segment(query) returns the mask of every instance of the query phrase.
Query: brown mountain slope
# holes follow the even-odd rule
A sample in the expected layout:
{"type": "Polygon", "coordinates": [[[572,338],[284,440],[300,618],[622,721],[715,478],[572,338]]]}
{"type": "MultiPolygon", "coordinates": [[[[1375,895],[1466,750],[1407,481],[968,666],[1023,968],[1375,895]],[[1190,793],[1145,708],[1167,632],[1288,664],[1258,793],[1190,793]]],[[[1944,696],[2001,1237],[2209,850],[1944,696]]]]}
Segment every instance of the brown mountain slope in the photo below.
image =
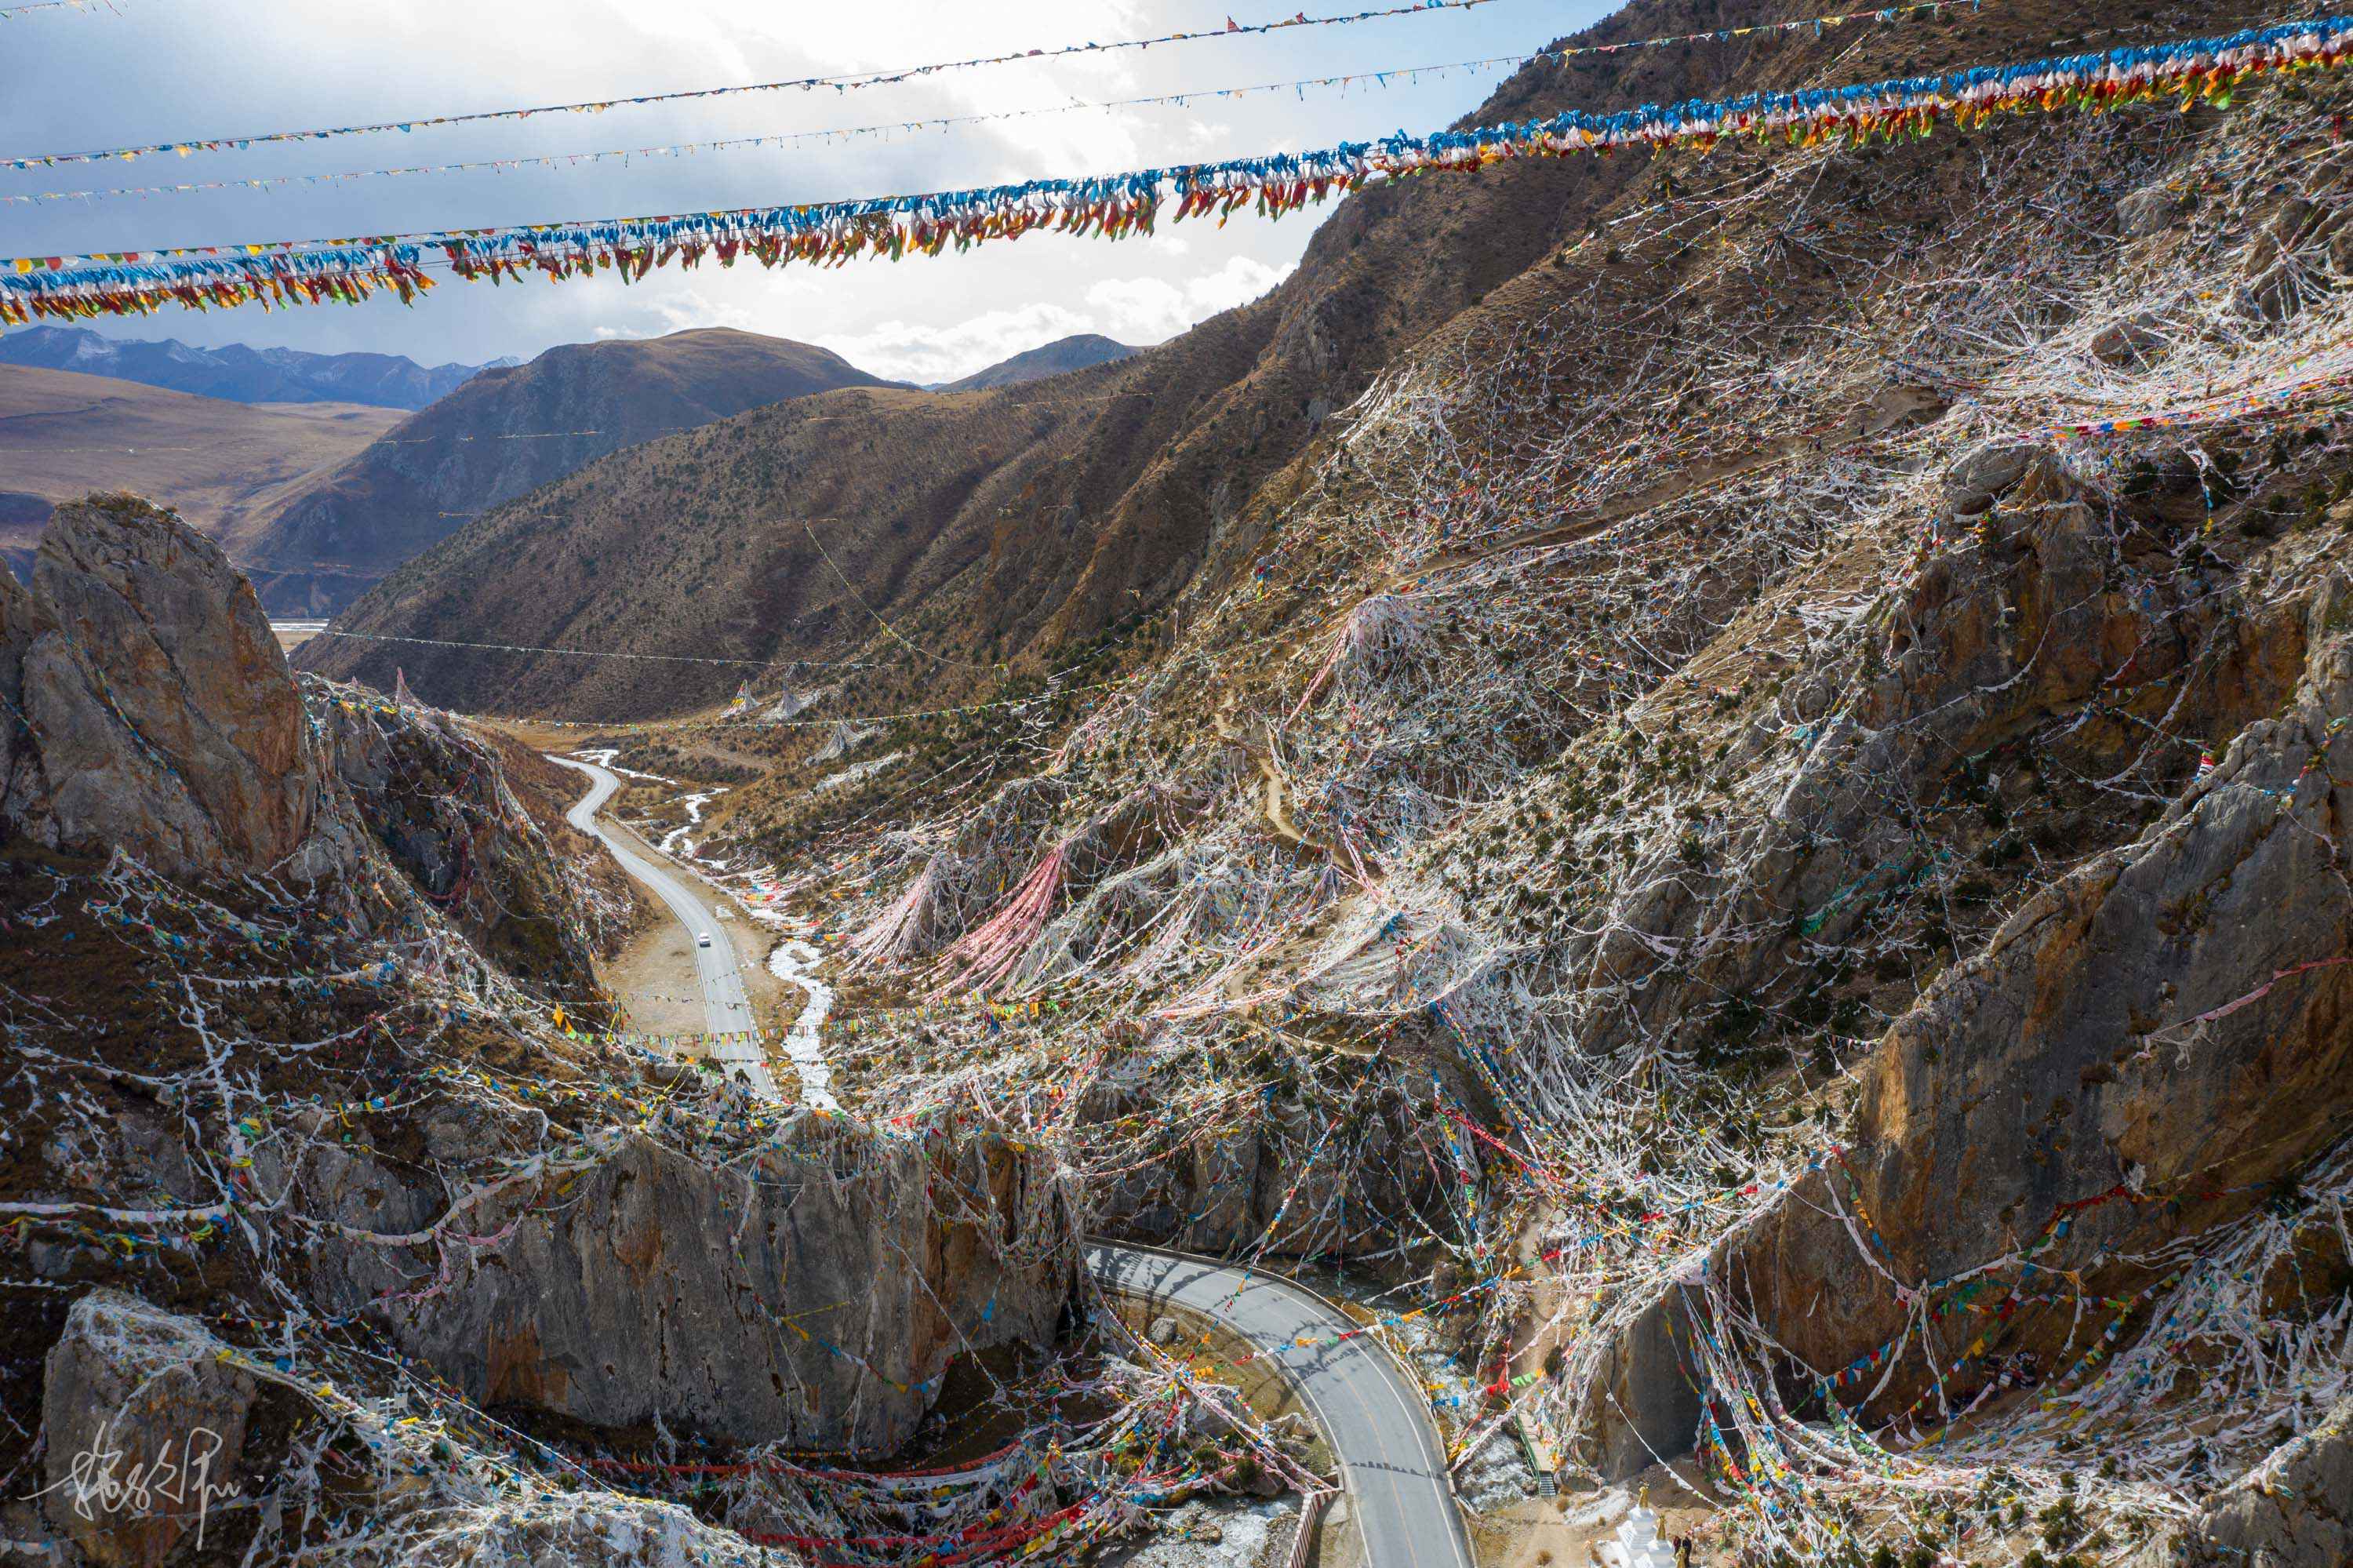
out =
{"type": "MultiPolygon", "coordinates": [[[[885,413],[855,441],[822,441],[786,422],[740,420],[586,471],[570,491],[494,514],[353,609],[351,632],[758,660],[845,656],[878,632],[871,614],[776,616],[756,584],[813,606],[842,592],[829,567],[812,584],[806,535],[774,520],[807,512],[853,518],[828,545],[870,607],[938,660],[877,641],[935,699],[955,691],[970,662],[1049,665],[1134,612],[1166,607],[1190,586],[1213,588],[1257,549],[1266,511],[1288,493],[1263,486],[1297,459],[1316,429],[1408,348],[1616,213],[1655,203],[1663,193],[1650,154],[1519,163],[1370,188],[1340,202],[1283,286],[1144,355],[1053,381],[1058,411],[1046,429],[1023,389],[990,391],[961,413],[885,413]],[[966,441],[967,466],[922,448],[962,429],[958,418],[1020,426],[1030,439],[966,441]],[[647,519],[659,517],[667,552],[659,589],[637,574],[601,568],[636,550],[647,519]]],[[[1861,79],[2041,54],[2060,36],[2053,7],[2032,5],[1815,37],[1810,31],[1574,59],[1522,69],[1465,122],[1861,79]]],[[[623,717],[671,710],[731,691],[740,668],[438,651],[343,641],[305,652],[311,666],[385,681],[398,662],[438,701],[623,717]]],[[[1579,37],[1596,43],[1796,15],[1806,6],[1638,4],[1579,37]]],[[[2232,20],[2209,9],[2136,22],[2151,35],[2232,20]]],[[[1614,344],[1629,367],[1642,351],[1639,335],[1614,344]]]]}
{"type": "Polygon", "coordinates": [[[25,567],[54,505],[98,491],[126,491],[155,498],[239,556],[258,518],[311,476],[350,458],[400,420],[399,411],[339,404],[246,405],[72,372],[0,366],[0,556],[25,567]]]}
{"type": "Polygon", "coordinates": [[[971,590],[996,557],[996,519],[1021,505],[1020,476],[1065,461],[1083,419],[1123,393],[1124,365],[1057,379],[1054,393],[943,395],[902,388],[849,389],[763,408],[697,431],[617,454],[473,524],[387,577],[338,623],[338,631],[539,646],[634,649],[650,660],[581,660],[327,637],[302,652],[307,668],[404,668],[411,685],[437,701],[504,713],[639,714],[702,702],[733,690],[744,668],[681,660],[756,660],[858,648],[881,632],[868,606],[923,605],[928,617],[987,619],[971,590]]]}
{"type": "Polygon", "coordinates": [[[561,345],[524,366],[489,371],[398,426],[384,441],[280,500],[253,544],[256,588],[273,608],[321,612],[340,609],[389,569],[443,538],[469,518],[617,450],[766,404],[843,387],[885,385],[823,348],[737,331],[710,328],[648,340],[561,345]]]}
{"type": "Polygon", "coordinates": [[[1141,350],[1099,334],[1080,333],[1015,355],[975,373],[934,388],[945,392],[975,391],[1021,384],[1133,356],[1141,350]]]}

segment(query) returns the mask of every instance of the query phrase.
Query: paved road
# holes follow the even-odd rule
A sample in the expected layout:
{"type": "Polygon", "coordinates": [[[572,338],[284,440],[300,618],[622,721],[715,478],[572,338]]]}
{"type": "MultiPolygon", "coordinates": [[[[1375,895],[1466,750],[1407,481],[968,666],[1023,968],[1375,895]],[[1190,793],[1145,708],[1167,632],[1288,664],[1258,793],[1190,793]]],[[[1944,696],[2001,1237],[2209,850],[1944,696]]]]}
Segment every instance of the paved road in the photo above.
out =
{"type": "Polygon", "coordinates": [[[1290,1284],[1207,1261],[1104,1245],[1088,1248],[1089,1268],[1108,1289],[1171,1300],[1215,1319],[1279,1361],[1313,1411],[1338,1458],[1371,1568],[1472,1568],[1473,1561],[1445,1471],[1442,1451],[1422,1397],[1384,1350],[1365,1337],[1303,1350],[1293,1343],[1302,1335],[1322,1340],[1357,1325],[1312,1295],[1290,1284]]]}
{"type": "Polygon", "coordinates": [[[755,1093],[772,1100],[780,1097],[755,1031],[754,1015],[740,972],[734,945],[715,918],[710,900],[693,883],[647,855],[634,839],[607,831],[596,813],[620,786],[620,779],[603,767],[552,754],[549,760],[591,776],[588,793],[566,813],[573,827],[599,838],[627,872],[656,894],[687,930],[691,942],[702,934],[711,935],[712,946],[692,948],[704,999],[707,1029],[713,1036],[733,1036],[711,1042],[711,1054],[727,1073],[743,1076],[755,1093]]]}
{"type": "MultiPolygon", "coordinates": [[[[1313,1411],[1341,1466],[1366,1551],[1366,1568],[1473,1568],[1473,1562],[1445,1472],[1443,1454],[1419,1392],[1379,1346],[1362,1337],[1303,1349],[1294,1342],[1303,1335],[1320,1341],[1357,1325],[1294,1285],[1207,1261],[1095,1244],[1088,1248],[1088,1266],[1106,1288],[1169,1300],[1217,1319],[1280,1363],[1313,1411]]],[[[695,949],[710,1028],[715,1034],[751,1030],[754,1020],[731,945],[720,932],[702,895],[689,882],[638,852],[635,842],[606,830],[596,813],[619,787],[619,779],[603,767],[555,756],[550,759],[591,776],[592,787],[566,816],[574,826],[600,839],[628,872],[656,892],[691,934],[712,933],[713,947],[695,949]]],[[[733,1072],[741,1068],[759,1093],[776,1096],[763,1050],[755,1040],[715,1043],[713,1054],[733,1072]]]]}

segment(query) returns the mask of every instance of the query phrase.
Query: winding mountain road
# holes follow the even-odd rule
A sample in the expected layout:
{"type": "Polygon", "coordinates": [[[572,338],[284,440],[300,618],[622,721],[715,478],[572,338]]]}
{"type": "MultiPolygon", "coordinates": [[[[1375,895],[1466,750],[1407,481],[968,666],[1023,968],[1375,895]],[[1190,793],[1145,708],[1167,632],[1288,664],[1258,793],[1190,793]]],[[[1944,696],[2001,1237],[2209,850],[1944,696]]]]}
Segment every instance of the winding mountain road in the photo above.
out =
{"type": "MultiPolygon", "coordinates": [[[[1170,1302],[1218,1321],[1280,1366],[1313,1412],[1342,1468],[1365,1545],[1366,1568],[1473,1568],[1473,1558],[1448,1479],[1443,1452],[1419,1391],[1380,1347],[1363,1336],[1325,1342],[1358,1325],[1333,1306],[1287,1280],[1180,1255],[1095,1243],[1087,1248],[1088,1267],[1104,1287],[1130,1297],[1170,1302]]],[[[621,785],[609,768],[555,755],[551,760],[590,776],[591,789],[566,814],[572,825],[603,842],[623,868],[662,899],[691,937],[712,932],[713,947],[694,948],[711,1033],[737,1038],[713,1041],[713,1054],[730,1073],[741,1071],[757,1093],[776,1095],[735,959],[702,893],[682,877],[649,858],[633,838],[607,830],[597,813],[621,785]]]]}
{"type": "Polygon", "coordinates": [[[712,906],[688,880],[639,852],[641,846],[632,837],[607,830],[597,812],[620,787],[620,779],[606,767],[550,753],[548,759],[591,777],[590,789],[565,815],[572,826],[600,840],[628,873],[657,895],[685,928],[691,943],[708,934],[712,945],[692,947],[703,996],[711,1055],[730,1076],[741,1076],[755,1093],[772,1101],[780,1097],[768,1065],[733,941],[718,924],[712,906]]]}
{"type": "Polygon", "coordinates": [[[1326,1343],[1333,1335],[1360,1327],[1338,1309],[1286,1280],[1177,1255],[1096,1243],[1086,1252],[1090,1270],[1105,1287],[1133,1297],[1170,1301],[1216,1320],[1275,1361],[1307,1401],[1338,1460],[1365,1545],[1366,1568],[1472,1568],[1473,1559],[1447,1475],[1443,1453],[1419,1391],[1381,1348],[1364,1336],[1326,1343]]]}

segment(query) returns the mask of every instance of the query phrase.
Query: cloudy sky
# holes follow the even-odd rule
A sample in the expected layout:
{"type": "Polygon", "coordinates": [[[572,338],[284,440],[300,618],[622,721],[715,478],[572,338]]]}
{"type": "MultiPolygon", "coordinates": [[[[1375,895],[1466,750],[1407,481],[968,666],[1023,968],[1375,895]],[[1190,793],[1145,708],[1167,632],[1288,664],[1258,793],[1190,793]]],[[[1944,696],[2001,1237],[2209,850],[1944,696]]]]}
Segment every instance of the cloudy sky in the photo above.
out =
{"type": "MultiPolygon", "coordinates": [[[[659,213],[919,191],[1229,157],[1438,127],[1473,109],[1505,73],[1502,67],[1393,77],[1388,84],[1224,96],[1219,89],[1525,54],[1607,14],[1605,0],[1493,0],[1473,9],[953,71],[889,87],[784,91],[206,154],[0,172],[0,196],[592,153],[1042,109],[1065,111],[955,127],[599,162],[156,196],[105,196],[0,206],[0,254],[77,253],[659,213]],[[1197,94],[1184,106],[1069,107],[1172,91],[1197,94]]],[[[368,6],[325,6],[313,0],[107,0],[92,8],[0,19],[0,154],[17,156],[340,125],[841,73],[1273,19],[1303,0],[408,0],[368,6]]],[[[557,286],[447,283],[424,304],[172,314],[107,328],[120,335],[405,354],[428,364],[531,355],[556,344],[721,324],[823,344],[874,373],[922,381],[945,379],[1074,331],[1147,344],[1264,292],[1292,268],[1312,232],[1314,215],[1164,227],[1160,238],[1113,243],[1038,236],[956,256],[814,269],[661,271],[627,288],[609,277],[557,286]]],[[[1319,16],[1376,0],[1307,5],[1319,16]]]]}

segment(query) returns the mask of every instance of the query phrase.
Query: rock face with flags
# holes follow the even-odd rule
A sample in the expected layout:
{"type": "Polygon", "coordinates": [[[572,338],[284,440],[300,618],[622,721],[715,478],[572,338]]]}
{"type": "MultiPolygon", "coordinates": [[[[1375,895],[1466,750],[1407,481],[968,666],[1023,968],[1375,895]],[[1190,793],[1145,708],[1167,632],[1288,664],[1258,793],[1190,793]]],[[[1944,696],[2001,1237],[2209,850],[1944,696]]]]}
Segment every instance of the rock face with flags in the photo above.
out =
{"type": "Polygon", "coordinates": [[[429,903],[463,929],[475,946],[515,979],[548,999],[590,999],[599,992],[594,958],[611,939],[576,867],[559,858],[508,785],[499,759],[488,744],[454,720],[413,704],[390,703],[364,687],[334,684],[304,675],[301,691],[354,819],[364,827],[429,903]]]}
{"type": "MultiPolygon", "coordinates": [[[[2232,746],[2149,828],[2022,903],[1974,959],[1953,969],[1898,1019],[1868,1064],[1848,1145],[1719,1245],[1708,1262],[1762,1329],[1814,1368],[1844,1403],[1867,1410],[1942,1416],[1954,1385],[1975,1390],[1988,1379],[1986,1329],[2012,1316],[2041,1279],[2073,1279],[2105,1269],[2131,1288],[2118,1323],[2182,1283],[2161,1258],[2179,1237],[2242,1223],[2334,1148],[2352,1110],[2353,895],[2331,844],[2353,803],[2353,637],[2345,632],[2353,579],[2332,571],[2263,639],[2271,659],[2308,650],[2276,715],[2243,724],[2232,746]],[[1907,1360],[1924,1295],[1999,1278],[1939,1347],[1907,1360]],[[1891,1278],[1919,1282],[1898,1293],[1874,1287],[1891,1278]]],[[[1609,1469],[1640,1469],[1651,1445],[1691,1430],[1702,1414],[1681,1380],[1625,1373],[1673,1364],[1673,1341],[1695,1331],[1686,1300],[1672,1291],[1626,1330],[1610,1364],[1620,1395],[1596,1436],[1609,1469]]],[[[2040,1334],[2006,1333],[2006,1354],[2036,1353],[2075,1374],[2116,1352],[2115,1330],[2085,1346],[2047,1324],[2040,1334]]],[[[2272,707],[2270,689],[2241,694],[2252,708],[2272,707]]]]}
{"type": "MultiPolygon", "coordinates": [[[[14,1047],[95,1086],[59,1096],[20,1077],[0,1097],[12,1139],[31,1139],[0,1181],[0,1229],[44,1354],[10,1363],[9,1406],[51,1410],[43,1542],[72,1563],[156,1568],[208,1530],[250,1546],[287,1526],[219,1503],[266,1489],[284,1460],[259,1433],[323,1420],[391,1467],[349,1492],[365,1533],[448,1527],[414,1482],[441,1465],[471,1471],[482,1529],[525,1528],[532,1482],[480,1444],[478,1408],[617,1429],[650,1424],[741,1446],[879,1456],[903,1446],[942,1396],[952,1360],[1050,1346],[1072,1319],[1080,1209],[1056,1167],[966,1108],[885,1132],[845,1115],[761,1103],[620,1036],[595,969],[596,916],[506,782],[498,750],[448,715],[289,673],[248,587],[209,543],[145,502],[100,496],[58,512],[29,591],[0,579],[7,654],[9,833],[0,845],[12,976],[74,975],[76,1016],[12,1025],[14,1047]],[[127,1510],[130,1495],[172,1499],[164,1510],[127,1510]]],[[[709,1529],[679,1510],[617,1498],[592,1528],[559,1509],[610,1560],[666,1561],[709,1529]]]]}
{"type": "MultiPolygon", "coordinates": [[[[367,1242],[337,1250],[322,1304],[347,1311],[377,1302],[394,1338],[483,1406],[523,1406],[614,1429],[656,1420],[733,1441],[829,1453],[887,1456],[902,1447],[938,1398],[949,1359],[1015,1343],[1050,1345],[1074,1297],[1077,1220],[1069,1194],[998,1140],[979,1137],[882,1140],[853,1126],[801,1120],[737,1171],[721,1171],[642,1139],[626,1142],[543,1211],[534,1199],[483,1204],[475,1222],[505,1238],[494,1256],[437,1270],[400,1264],[367,1242]]],[[[369,1230],[400,1230],[448,1202],[364,1165],[339,1176],[320,1198],[355,1219],[374,1193],[369,1230]]]]}

